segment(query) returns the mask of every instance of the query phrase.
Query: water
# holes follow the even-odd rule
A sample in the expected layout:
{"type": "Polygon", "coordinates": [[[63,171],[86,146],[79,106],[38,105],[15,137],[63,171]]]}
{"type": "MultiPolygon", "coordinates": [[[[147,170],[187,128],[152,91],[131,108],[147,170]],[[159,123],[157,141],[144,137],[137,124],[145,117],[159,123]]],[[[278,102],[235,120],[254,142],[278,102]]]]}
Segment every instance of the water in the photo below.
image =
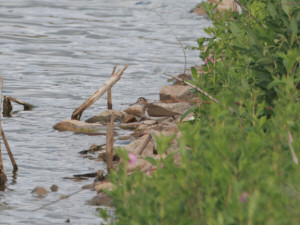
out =
{"type": "MultiPolygon", "coordinates": [[[[36,106],[32,111],[23,111],[22,107],[14,105],[14,110],[19,110],[9,118],[3,118],[3,127],[19,167],[16,177],[12,175],[12,167],[4,147],[2,147],[4,166],[8,179],[6,191],[0,192],[0,224],[65,224],[65,219],[70,219],[71,224],[100,224],[102,218],[96,217],[96,207],[86,205],[85,201],[93,197],[95,192],[86,190],[46,208],[32,213],[32,210],[57,199],[60,195],[69,194],[78,190],[84,185],[92,182],[92,180],[77,182],[62,178],[106,168],[105,164],[82,157],[77,153],[91,145],[105,143],[104,137],[80,135],[69,132],[60,133],[52,129],[53,124],[70,117],[72,113],[82,102],[108,79],[115,64],[122,65],[128,63],[129,67],[124,73],[122,78],[113,88],[113,109],[123,110],[140,96],[144,96],[150,100],[157,100],[159,91],[163,85],[167,85],[167,79],[162,72],[183,73],[183,51],[164,23],[152,9],[156,9],[172,28],[184,45],[196,46],[196,38],[206,35],[202,31],[209,23],[205,18],[190,14],[189,10],[199,2],[194,0],[137,1],[131,0],[62,0],[58,1],[42,0],[2,0],[0,7],[0,68],[4,81],[3,93],[36,106]],[[43,199],[32,197],[31,190],[38,185],[48,189],[53,184],[59,185],[58,193],[50,193],[43,199]]],[[[106,101],[103,97],[83,114],[82,121],[106,108],[106,101]]],[[[187,50],[188,66],[199,64],[198,52],[187,50]]]]}

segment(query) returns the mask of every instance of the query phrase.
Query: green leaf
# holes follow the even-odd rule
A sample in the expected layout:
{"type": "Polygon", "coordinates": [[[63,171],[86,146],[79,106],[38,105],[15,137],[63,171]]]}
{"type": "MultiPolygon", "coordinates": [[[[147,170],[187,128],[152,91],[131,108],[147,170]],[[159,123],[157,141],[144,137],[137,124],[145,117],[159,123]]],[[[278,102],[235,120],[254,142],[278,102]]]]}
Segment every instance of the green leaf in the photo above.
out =
{"type": "Polygon", "coordinates": [[[180,121],[181,123],[182,121],[186,116],[192,112],[193,112],[199,108],[196,106],[194,106],[189,109],[181,116],[180,121]]]}
{"type": "Polygon", "coordinates": [[[276,10],[274,6],[270,1],[267,6],[268,8],[268,10],[270,14],[273,19],[277,17],[277,15],[278,15],[276,10]]]}
{"type": "Polygon", "coordinates": [[[243,88],[247,89],[245,90],[250,90],[250,87],[247,80],[248,79],[242,78],[241,81],[243,88]]]}
{"type": "Polygon", "coordinates": [[[154,158],[150,157],[145,157],[144,159],[149,162],[153,165],[157,165],[157,162],[154,158]]]}
{"type": "Polygon", "coordinates": [[[195,67],[191,67],[191,74],[195,82],[196,81],[198,80],[198,72],[196,68],[195,67]]]}
{"type": "Polygon", "coordinates": [[[289,15],[289,10],[290,12],[289,5],[289,0],[281,0],[281,5],[284,12],[288,15],[289,15]]]}
{"type": "Polygon", "coordinates": [[[233,34],[237,37],[239,37],[241,32],[239,27],[234,23],[231,23],[230,26],[230,28],[233,34]]]}
{"type": "Polygon", "coordinates": [[[292,17],[290,23],[290,28],[292,33],[291,44],[292,46],[293,44],[293,43],[297,36],[298,27],[297,22],[295,17],[292,17]]]}

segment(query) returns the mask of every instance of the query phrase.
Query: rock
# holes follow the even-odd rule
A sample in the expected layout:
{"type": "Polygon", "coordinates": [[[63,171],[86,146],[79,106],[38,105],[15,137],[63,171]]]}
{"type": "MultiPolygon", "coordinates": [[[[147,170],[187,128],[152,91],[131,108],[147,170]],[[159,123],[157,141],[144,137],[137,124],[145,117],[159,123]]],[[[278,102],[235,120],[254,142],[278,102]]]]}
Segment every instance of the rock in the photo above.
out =
{"type": "MultiPolygon", "coordinates": [[[[129,144],[123,147],[129,152],[133,152],[132,153],[136,154],[138,153],[138,149],[140,145],[147,137],[147,135],[145,135],[135,140],[129,144]]],[[[150,141],[146,146],[144,150],[142,155],[145,156],[152,156],[153,154],[154,145],[152,141],[150,141]]]]}
{"type": "Polygon", "coordinates": [[[132,130],[136,129],[139,125],[139,123],[130,123],[126,124],[121,124],[120,127],[121,129],[132,130]]]}
{"type": "Polygon", "coordinates": [[[102,170],[98,170],[97,173],[97,175],[95,179],[94,178],[94,182],[103,181],[106,179],[106,176],[105,176],[103,171],[102,170]]]}
{"type": "MultiPolygon", "coordinates": [[[[230,10],[235,11],[239,11],[239,6],[233,1],[235,0],[223,0],[223,1],[219,3],[219,2],[219,0],[208,0],[207,3],[211,3],[215,4],[220,3],[219,4],[217,7],[218,10],[221,11],[228,11],[230,10]]],[[[195,13],[199,15],[205,15],[206,13],[204,9],[202,4],[200,3],[194,8],[189,12],[194,13],[195,13]]]]}
{"type": "Polygon", "coordinates": [[[32,191],[31,193],[36,197],[44,197],[46,196],[48,192],[44,187],[38,186],[39,187],[35,187],[32,191]]]}
{"type": "Polygon", "coordinates": [[[133,105],[131,106],[127,109],[123,111],[126,112],[128,114],[129,114],[140,117],[142,116],[141,106],[139,105],[133,105]]]}
{"type": "Polygon", "coordinates": [[[110,207],[114,206],[112,204],[112,199],[105,194],[104,193],[100,193],[98,194],[90,200],[88,201],[87,202],[88,205],[97,206],[105,206],[110,207]]]}
{"type": "Polygon", "coordinates": [[[157,123],[157,121],[153,120],[145,120],[141,122],[141,124],[145,124],[145,125],[149,126],[153,125],[157,123]]]}
{"type": "Polygon", "coordinates": [[[82,186],[81,189],[91,189],[95,186],[92,184],[89,184],[82,186]]]}
{"type": "Polygon", "coordinates": [[[102,182],[98,182],[94,183],[94,189],[98,192],[105,190],[103,189],[112,190],[114,188],[112,183],[108,181],[104,181],[102,182]]]}
{"type": "Polygon", "coordinates": [[[115,120],[120,120],[124,117],[124,113],[121,112],[116,110],[106,110],[86,120],[87,123],[105,122],[109,122],[111,118],[111,115],[114,114],[115,118],[115,120]]]}
{"type": "Polygon", "coordinates": [[[128,173],[135,172],[133,171],[140,170],[142,172],[146,172],[150,170],[151,170],[152,164],[149,162],[143,159],[139,158],[137,158],[135,162],[131,164],[128,165],[127,170],[128,173]]]}
{"type": "Polygon", "coordinates": [[[122,123],[130,123],[137,122],[137,120],[135,116],[131,114],[128,114],[123,118],[122,123]]]}
{"type": "Polygon", "coordinates": [[[163,86],[159,94],[160,96],[160,100],[163,101],[184,101],[188,102],[193,98],[198,96],[195,93],[191,92],[191,88],[187,86],[181,85],[175,85],[171,86],[163,86]]]}
{"type": "Polygon", "coordinates": [[[118,137],[118,140],[122,141],[126,141],[131,139],[133,137],[129,135],[125,136],[118,137]]]}
{"type": "Polygon", "coordinates": [[[82,132],[84,133],[99,132],[99,131],[106,132],[106,126],[102,125],[104,124],[96,123],[92,123],[94,124],[83,122],[84,121],[72,120],[63,120],[52,127],[55,129],[62,132],[63,131],[82,132]]]}
{"type": "Polygon", "coordinates": [[[50,190],[53,192],[57,192],[58,190],[58,186],[54,184],[50,187],[50,190]]]}
{"type": "MultiPolygon", "coordinates": [[[[99,158],[101,162],[102,161],[106,162],[106,152],[103,152],[98,155],[98,160],[99,158]]],[[[119,161],[120,159],[115,153],[114,151],[113,155],[114,153],[113,157],[113,161],[119,161]]]]}
{"type": "Polygon", "coordinates": [[[206,13],[202,4],[202,3],[198,4],[189,12],[191,13],[195,13],[199,15],[206,15],[206,13]]]}
{"type": "Polygon", "coordinates": [[[156,105],[158,105],[167,109],[173,112],[180,113],[178,114],[183,114],[185,112],[190,108],[192,107],[190,103],[186,102],[178,102],[174,103],[156,103],[156,105]]]}

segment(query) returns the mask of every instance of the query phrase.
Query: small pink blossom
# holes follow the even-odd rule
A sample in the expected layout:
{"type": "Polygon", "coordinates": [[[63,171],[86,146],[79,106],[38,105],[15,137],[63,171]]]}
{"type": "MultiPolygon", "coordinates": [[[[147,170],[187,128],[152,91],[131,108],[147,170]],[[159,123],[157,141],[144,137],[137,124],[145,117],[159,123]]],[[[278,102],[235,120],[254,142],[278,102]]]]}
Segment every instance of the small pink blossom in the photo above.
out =
{"type": "Polygon", "coordinates": [[[207,59],[209,59],[213,64],[214,62],[214,61],[212,57],[206,57],[205,60],[205,64],[208,65],[207,59]]]}
{"type": "Polygon", "coordinates": [[[245,203],[247,200],[248,196],[249,196],[247,192],[243,192],[240,197],[239,200],[241,203],[245,203]]]}
{"type": "Polygon", "coordinates": [[[128,154],[129,158],[129,164],[133,164],[136,162],[136,158],[137,159],[135,154],[131,153],[128,154]]]}
{"type": "Polygon", "coordinates": [[[162,162],[160,166],[162,168],[164,168],[164,164],[162,162]]]}

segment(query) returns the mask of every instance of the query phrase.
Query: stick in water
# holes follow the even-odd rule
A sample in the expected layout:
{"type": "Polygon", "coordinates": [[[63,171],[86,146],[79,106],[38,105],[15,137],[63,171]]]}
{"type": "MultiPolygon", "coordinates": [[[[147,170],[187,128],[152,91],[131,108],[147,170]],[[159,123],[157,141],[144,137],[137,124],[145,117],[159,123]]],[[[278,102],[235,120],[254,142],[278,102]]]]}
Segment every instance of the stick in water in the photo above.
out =
{"type": "MultiPolygon", "coordinates": [[[[0,185],[3,186],[7,180],[7,179],[4,169],[1,150],[1,144],[0,146],[0,185]]],[[[2,98],[2,77],[0,74],[0,112],[1,112],[2,98]]],[[[1,113],[0,114],[0,128],[2,134],[1,116],[1,113]]]]}
{"type": "MultiPolygon", "coordinates": [[[[107,92],[107,102],[108,110],[112,110],[112,101],[111,88],[109,88],[107,92]]],[[[111,78],[113,76],[117,67],[117,65],[115,65],[113,69],[113,71],[111,75],[111,78]]]]}
{"type": "Polygon", "coordinates": [[[85,110],[101,97],[107,90],[113,86],[116,82],[120,80],[123,73],[128,66],[126,63],[122,68],[111,76],[109,80],[107,80],[101,88],[100,88],[93,94],[80,106],[74,111],[71,117],[71,119],[78,120],[80,120],[82,114],[84,110],[85,110]]]}

